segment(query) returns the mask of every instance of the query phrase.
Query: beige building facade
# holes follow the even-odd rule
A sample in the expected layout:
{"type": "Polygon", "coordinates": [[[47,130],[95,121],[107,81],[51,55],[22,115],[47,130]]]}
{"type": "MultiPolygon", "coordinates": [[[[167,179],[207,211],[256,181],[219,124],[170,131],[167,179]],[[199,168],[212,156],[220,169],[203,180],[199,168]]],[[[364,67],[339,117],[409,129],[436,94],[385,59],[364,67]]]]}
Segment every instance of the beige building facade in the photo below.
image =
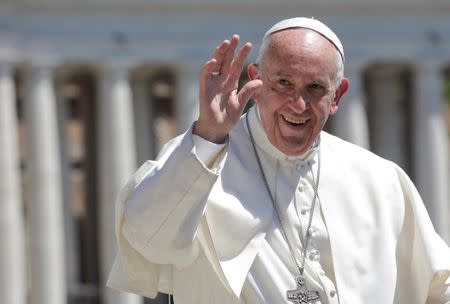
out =
{"type": "MultiPolygon", "coordinates": [[[[449,130],[446,118],[444,93],[450,79],[450,2],[442,0],[382,0],[375,2],[364,0],[322,1],[214,0],[108,0],[32,0],[10,1],[0,0],[0,302],[15,304],[47,304],[82,303],[123,304],[154,303],[133,295],[119,293],[103,287],[117,248],[114,233],[114,198],[127,178],[145,159],[152,159],[167,140],[187,129],[197,117],[198,75],[201,66],[219,42],[235,33],[258,47],[263,34],[277,20],[297,16],[313,16],[330,25],[341,38],[346,52],[345,74],[351,81],[350,91],[345,97],[339,111],[326,126],[327,131],[371,150],[399,164],[412,178],[420,191],[435,227],[439,234],[450,244],[450,197],[449,130]]],[[[256,58],[255,50],[248,62],[256,58]]],[[[165,303],[162,296],[157,302],[165,303]]]]}

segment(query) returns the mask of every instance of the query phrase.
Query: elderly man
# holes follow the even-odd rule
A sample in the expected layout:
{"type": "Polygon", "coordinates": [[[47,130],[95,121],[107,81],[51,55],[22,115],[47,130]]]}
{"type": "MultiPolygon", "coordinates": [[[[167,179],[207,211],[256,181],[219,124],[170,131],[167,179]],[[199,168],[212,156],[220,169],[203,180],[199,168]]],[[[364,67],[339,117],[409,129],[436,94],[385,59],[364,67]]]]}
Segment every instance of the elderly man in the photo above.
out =
{"type": "Polygon", "coordinates": [[[236,53],[239,37],[235,35],[218,46],[212,58],[203,66],[200,76],[200,115],[192,128],[166,145],[156,161],[148,161],[133,177],[118,198],[116,221],[119,253],[107,284],[113,288],[152,297],[159,291],[172,294],[176,304],[247,303],[338,303],[365,304],[408,303],[450,303],[450,250],[435,232],[418,193],[406,174],[396,165],[369,152],[326,133],[322,129],[330,114],[336,113],[342,96],[348,89],[349,81],[343,77],[344,51],[338,37],[320,21],[307,18],[293,18],[276,23],[264,36],[257,63],[248,66],[249,81],[238,93],[237,85],[245,60],[251,49],[251,43],[244,44],[236,53]],[[241,117],[244,108],[251,95],[257,105],[241,117]]]}

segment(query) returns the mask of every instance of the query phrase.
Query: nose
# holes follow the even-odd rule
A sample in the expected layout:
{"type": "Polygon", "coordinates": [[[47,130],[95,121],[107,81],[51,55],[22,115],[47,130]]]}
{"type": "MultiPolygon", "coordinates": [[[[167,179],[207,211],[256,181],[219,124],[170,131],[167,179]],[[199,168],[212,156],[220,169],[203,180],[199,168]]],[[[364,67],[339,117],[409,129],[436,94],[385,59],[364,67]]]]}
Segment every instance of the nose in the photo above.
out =
{"type": "Polygon", "coordinates": [[[300,92],[294,96],[292,96],[291,101],[291,105],[292,109],[296,111],[297,113],[301,113],[307,109],[309,104],[306,100],[301,92],[300,92]]]}

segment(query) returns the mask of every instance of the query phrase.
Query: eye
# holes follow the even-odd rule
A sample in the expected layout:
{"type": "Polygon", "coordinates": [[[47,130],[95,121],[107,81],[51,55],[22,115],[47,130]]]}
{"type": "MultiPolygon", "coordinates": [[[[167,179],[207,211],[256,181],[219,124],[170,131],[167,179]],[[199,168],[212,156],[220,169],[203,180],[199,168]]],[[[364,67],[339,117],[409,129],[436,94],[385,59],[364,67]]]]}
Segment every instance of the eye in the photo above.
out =
{"type": "Polygon", "coordinates": [[[314,84],[310,84],[309,87],[310,89],[317,90],[323,90],[324,88],[321,84],[317,83],[312,83],[314,84]]]}
{"type": "Polygon", "coordinates": [[[293,88],[294,87],[293,83],[289,80],[284,78],[278,78],[280,79],[275,79],[273,87],[273,91],[274,90],[280,93],[286,93],[290,92],[293,88]]]}
{"type": "Polygon", "coordinates": [[[308,85],[308,89],[309,93],[313,96],[319,97],[327,94],[328,92],[328,88],[324,85],[320,83],[316,82],[315,82],[308,85]]]}
{"type": "Polygon", "coordinates": [[[285,79],[279,79],[277,82],[278,85],[283,86],[287,86],[291,85],[291,82],[289,80],[285,79]]]}

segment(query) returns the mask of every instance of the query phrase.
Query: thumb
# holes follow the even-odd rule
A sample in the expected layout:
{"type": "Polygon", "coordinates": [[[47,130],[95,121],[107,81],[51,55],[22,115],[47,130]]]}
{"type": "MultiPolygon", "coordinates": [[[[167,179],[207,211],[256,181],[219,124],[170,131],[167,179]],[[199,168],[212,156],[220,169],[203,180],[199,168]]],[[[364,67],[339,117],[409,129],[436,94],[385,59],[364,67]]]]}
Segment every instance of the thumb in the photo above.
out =
{"type": "Polygon", "coordinates": [[[243,86],[237,95],[238,101],[241,109],[243,110],[249,99],[253,94],[255,91],[259,89],[262,85],[262,81],[258,79],[256,79],[248,82],[243,86]]]}

